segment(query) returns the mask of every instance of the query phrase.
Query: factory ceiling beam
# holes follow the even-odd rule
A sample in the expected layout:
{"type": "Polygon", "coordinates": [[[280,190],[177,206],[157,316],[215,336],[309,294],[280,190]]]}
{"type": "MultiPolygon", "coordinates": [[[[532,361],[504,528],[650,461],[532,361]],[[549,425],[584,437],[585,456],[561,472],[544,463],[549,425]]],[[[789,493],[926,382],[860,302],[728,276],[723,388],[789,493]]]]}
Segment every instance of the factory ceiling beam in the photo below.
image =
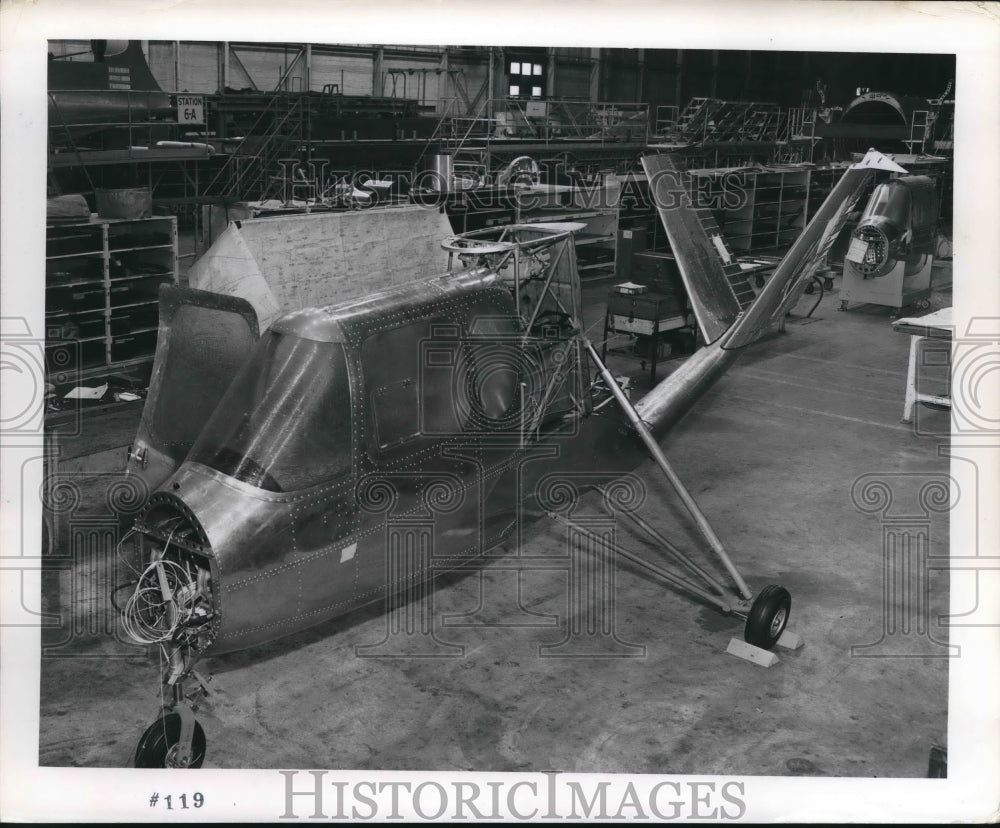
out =
{"type": "Polygon", "coordinates": [[[224,82],[225,86],[232,86],[230,72],[230,67],[234,64],[242,73],[254,91],[259,91],[259,88],[251,75],[242,62],[233,43],[224,42],[225,54],[225,59],[223,64],[224,70],[224,82]]]}
{"type": "Polygon", "coordinates": [[[457,97],[460,98],[465,108],[463,114],[470,115],[474,114],[476,106],[482,100],[483,94],[487,84],[485,80],[480,86],[474,101],[469,98],[465,83],[465,78],[464,69],[457,69],[449,68],[448,74],[457,97]]]}
{"type": "MultiPolygon", "coordinates": [[[[491,81],[489,71],[478,89],[474,98],[470,102],[466,90],[460,90],[460,93],[464,98],[467,103],[466,115],[474,115],[479,109],[483,100],[490,97],[491,81]]],[[[458,87],[456,82],[456,89],[458,87]]]]}
{"type": "Polygon", "coordinates": [[[284,85],[286,91],[288,91],[287,86],[287,82],[290,74],[298,62],[305,54],[306,49],[300,46],[291,62],[280,76],[275,86],[274,91],[280,91],[284,85]]]}
{"type": "MultiPolygon", "coordinates": [[[[362,57],[371,57],[374,49],[382,49],[386,58],[411,58],[437,61],[441,53],[440,49],[406,49],[383,44],[344,44],[310,43],[314,55],[334,56],[339,55],[362,57]]],[[[264,47],[278,49],[300,48],[302,43],[273,43],[233,42],[241,47],[260,49],[264,47]]]]}

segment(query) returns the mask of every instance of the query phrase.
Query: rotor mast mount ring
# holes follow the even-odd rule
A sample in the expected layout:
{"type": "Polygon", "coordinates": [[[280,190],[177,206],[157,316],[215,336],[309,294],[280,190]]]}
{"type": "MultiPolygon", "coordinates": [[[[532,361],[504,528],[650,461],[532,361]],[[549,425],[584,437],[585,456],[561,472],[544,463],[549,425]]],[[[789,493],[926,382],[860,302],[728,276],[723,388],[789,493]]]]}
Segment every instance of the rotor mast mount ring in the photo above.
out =
{"type": "Polygon", "coordinates": [[[461,236],[448,236],[441,243],[442,249],[461,255],[482,255],[506,253],[515,249],[519,245],[514,242],[506,242],[472,239],[461,236]]]}

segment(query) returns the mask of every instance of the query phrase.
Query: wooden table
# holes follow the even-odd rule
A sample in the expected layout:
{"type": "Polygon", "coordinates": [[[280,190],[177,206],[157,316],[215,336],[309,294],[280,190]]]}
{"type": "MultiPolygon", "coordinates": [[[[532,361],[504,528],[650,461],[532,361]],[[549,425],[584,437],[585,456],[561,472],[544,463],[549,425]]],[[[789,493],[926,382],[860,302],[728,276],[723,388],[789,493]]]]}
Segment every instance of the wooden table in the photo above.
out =
{"type": "Polygon", "coordinates": [[[941,406],[951,409],[951,397],[919,393],[916,388],[916,378],[919,353],[928,339],[951,340],[953,336],[952,308],[948,307],[920,317],[899,318],[892,323],[894,330],[911,335],[903,414],[901,422],[911,424],[914,405],[918,402],[941,406]]]}

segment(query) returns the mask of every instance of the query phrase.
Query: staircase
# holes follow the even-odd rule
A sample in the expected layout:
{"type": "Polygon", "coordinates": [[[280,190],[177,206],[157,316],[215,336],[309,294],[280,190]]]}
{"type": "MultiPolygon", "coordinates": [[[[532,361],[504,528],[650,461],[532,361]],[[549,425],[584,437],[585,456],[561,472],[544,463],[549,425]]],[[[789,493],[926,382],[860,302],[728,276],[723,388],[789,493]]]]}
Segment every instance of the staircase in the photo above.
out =
{"type": "Polygon", "coordinates": [[[484,117],[488,102],[485,98],[472,115],[465,117],[457,116],[452,105],[446,108],[433,132],[414,164],[414,170],[423,170],[423,162],[432,147],[442,154],[452,155],[452,169],[456,178],[470,178],[479,183],[486,181],[489,168],[489,154],[488,143],[486,147],[466,145],[470,138],[479,137],[489,138],[493,123],[484,117]]]}
{"type": "Polygon", "coordinates": [[[682,112],[678,123],[681,134],[686,140],[696,143],[704,141],[709,131],[712,120],[724,103],[720,99],[695,97],[688,104],[682,112]]]}
{"type": "Polygon", "coordinates": [[[754,104],[747,102],[721,102],[712,120],[706,131],[706,139],[718,142],[734,141],[740,139],[747,116],[754,104]]]}
{"type": "Polygon", "coordinates": [[[252,127],[206,188],[208,194],[227,201],[240,201],[263,200],[286,197],[286,172],[279,162],[288,159],[299,159],[301,143],[305,137],[307,97],[298,94],[275,93],[252,127]]]}
{"type": "Polygon", "coordinates": [[[778,139],[781,123],[781,111],[778,105],[771,103],[752,103],[740,135],[740,139],[750,141],[773,141],[778,139]]]}
{"type": "Polygon", "coordinates": [[[697,119],[699,115],[713,99],[702,97],[695,97],[690,100],[682,111],[677,119],[677,125],[679,130],[683,133],[690,131],[691,124],[697,119]]]}

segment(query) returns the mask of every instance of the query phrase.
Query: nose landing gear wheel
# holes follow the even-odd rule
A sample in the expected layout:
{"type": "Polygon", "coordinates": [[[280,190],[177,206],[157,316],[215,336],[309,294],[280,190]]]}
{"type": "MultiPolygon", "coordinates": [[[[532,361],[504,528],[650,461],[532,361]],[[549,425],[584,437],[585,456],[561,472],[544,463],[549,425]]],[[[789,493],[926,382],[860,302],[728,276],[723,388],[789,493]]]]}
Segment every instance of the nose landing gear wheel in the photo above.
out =
{"type": "Polygon", "coordinates": [[[748,614],[744,634],[745,641],[760,648],[770,650],[776,643],[787,625],[791,601],[790,593],[784,588],[776,585],[768,585],[755,598],[748,614]]]}
{"type": "Polygon", "coordinates": [[[139,768],[200,768],[205,758],[206,746],[206,738],[202,727],[198,722],[194,723],[189,762],[181,761],[179,740],[181,729],[181,716],[175,712],[170,712],[153,722],[142,735],[136,748],[134,767],[139,768]]]}

